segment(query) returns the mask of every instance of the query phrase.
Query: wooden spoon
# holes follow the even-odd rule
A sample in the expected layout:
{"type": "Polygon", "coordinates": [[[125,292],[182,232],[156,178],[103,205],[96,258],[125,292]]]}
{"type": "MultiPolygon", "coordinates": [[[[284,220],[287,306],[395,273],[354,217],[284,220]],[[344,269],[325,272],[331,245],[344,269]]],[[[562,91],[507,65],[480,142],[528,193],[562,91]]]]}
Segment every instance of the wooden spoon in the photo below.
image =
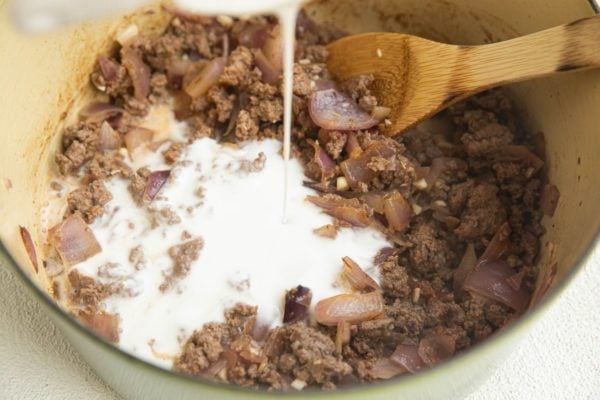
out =
{"type": "Polygon", "coordinates": [[[372,89],[380,104],[391,108],[391,113],[386,124],[382,124],[383,132],[391,135],[399,133],[448,106],[485,89],[500,85],[555,73],[600,67],[600,15],[503,42],[477,46],[464,46],[444,44],[405,34],[391,33],[364,33],[343,38],[329,45],[328,67],[337,79],[344,80],[362,74],[373,74],[375,78],[372,89]]]}

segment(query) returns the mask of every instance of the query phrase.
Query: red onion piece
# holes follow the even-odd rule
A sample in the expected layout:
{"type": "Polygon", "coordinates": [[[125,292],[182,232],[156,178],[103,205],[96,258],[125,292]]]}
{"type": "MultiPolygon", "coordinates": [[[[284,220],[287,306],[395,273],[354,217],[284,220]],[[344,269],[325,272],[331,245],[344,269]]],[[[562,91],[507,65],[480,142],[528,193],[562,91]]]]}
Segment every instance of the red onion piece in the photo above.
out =
{"type": "Polygon", "coordinates": [[[264,43],[262,47],[262,52],[265,56],[265,57],[269,62],[276,70],[281,71],[283,67],[283,40],[282,33],[280,25],[274,25],[268,31],[264,43]]]}
{"type": "Polygon", "coordinates": [[[424,338],[420,340],[417,350],[418,353],[423,362],[429,366],[433,366],[450,357],[455,353],[455,340],[450,336],[440,333],[432,332],[424,338]]]}
{"type": "Polygon", "coordinates": [[[36,252],[34,244],[30,234],[26,228],[20,225],[20,235],[24,246],[30,260],[33,266],[35,272],[38,273],[38,261],[36,252]]]}
{"type": "Polygon", "coordinates": [[[280,71],[269,61],[260,49],[255,52],[254,56],[255,63],[258,68],[262,74],[262,78],[263,82],[270,84],[275,84],[278,80],[280,75],[280,71]]]}
{"type": "Polygon", "coordinates": [[[336,89],[337,91],[337,85],[335,81],[327,79],[319,79],[315,81],[315,84],[314,91],[318,91],[332,89],[336,89]]]}
{"type": "Polygon", "coordinates": [[[464,289],[471,291],[489,299],[499,302],[513,309],[518,312],[524,311],[529,303],[530,295],[526,289],[522,288],[516,291],[508,281],[508,280],[515,272],[503,262],[499,261],[488,261],[479,265],[475,270],[468,275],[464,282],[464,289]]]}
{"type": "Polygon", "coordinates": [[[522,285],[525,272],[526,271],[522,270],[521,271],[514,274],[507,278],[507,282],[515,291],[519,291],[522,285]]]}
{"type": "Polygon", "coordinates": [[[130,155],[132,155],[135,149],[144,144],[152,141],[154,134],[152,130],[142,127],[135,127],[125,134],[124,138],[125,144],[128,150],[130,155]]]}
{"type": "Polygon", "coordinates": [[[318,141],[314,141],[310,144],[313,146],[314,152],[313,161],[318,167],[320,171],[321,175],[321,181],[325,181],[328,180],[334,176],[336,171],[336,164],[327,153],[319,144],[318,141]]]}
{"type": "Polygon", "coordinates": [[[345,160],[340,166],[343,174],[352,188],[357,189],[360,182],[368,183],[377,176],[377,172],[370,169],[368,165],[371,161],[373,157],[381,157],[387,159],[389,159],[396,155],[396,149],[389,143],[383,140],[372,143],[360,156],[345,160]]]}
{"type": "Polygon", "coordinates": [[[403,367],[407,370],[412,373],[416,372],[423,368],[427,366],[421,358],[418,352],[417,346],[412,344],[399,344],[396,348],[392,355],[389,357],[392,361],[403,367]]]}
{"type": "Polygon", "coordinates": [[[329,326],[335,326],[340,322],[346,322],[353,324],[373,319],[383,314],[384,310],[384,304],[382,295],[378,290],[373,292],[362,294],[355,293],[351,294],[342,294],[327,298],[320,301],[316,304],[315,313],[316,320],[321,324],[329,326]]]}
{"type": "Polygon", "coordinates": [[[386,380],[405,373],[409,371],[406,368],[393,361],[388,358],[379,358],[374,362],[372,367],[370,371],[370,376],[376,379],[386,380]]]}
{"type": "Polygon", "coordinates": [[[465,252],[459,265],[454,272],[453,277],[453,287],[454,291],[457,296],[461,294],[463,288],[464,282],[468,275],[476,268],[478,263],[473,244],[469,243],[466,248],[465,252]]]}
{"type": "Polygon", "coordinates": [[[119,318],[114,314],[103,312],[99,313],[91,314],[86,313],[80,314],[80,320],[99,336],[104,338],[113,343],[117,343],[119,339],[119,318]]]}
{"type": "Polygon", "coordinates": [[[268,36],[269,36],[269,31],[273,28],[269,25],[264,25],[250,24],[241,30],[237,36],[238,44],[250,48],[260,49],[264,46],[268,36]]]}
{"type": "Polygon", "coordinates": [[[370,216],[368,210],[356,199],[347,199],[334,195],[327,195],[323,196],[307,196],[307,200],[324,210],[328,214],[338,219],[346,222],[354,226],[361,227],[367,227],[370,223],[370,216]]]}
{"type": "Polygon", "coordinates": [[[547,184],[543,188],[540,200],[540,208],[543,213],[551,218],[553,216],[559,201],[560,194],[558,189],[555,185],[547,184]]]}
{"type": "Polygon", "coordinates": [[[312,293],[309,288],[300,285],[286,292],[284,310],[283,323],[293,323],[304,319],[307,317],[312,297],[312,293]]]}
{"type": "Polygon", "coordinates": [[[389,228],[395,231],[400,232],[404,231],[410,224],[411,214],[411,207],[401,194],[395,190],[394,192],[384,195],[383,202],[384,213],[388,223],[389,228]]]}
{"type": "Polygon", "coordinates": [[[223,72],[225,67],[225,61],[224,57],[217,57],[208,62],[200,71],[189,71],[184,78],[183,88],[186,93],[193,98],[196,98],[204,94],[216,83],[223,72]],[[189,72],[194,73],[191,76],[189,72]]]}
{"type": "Polygon", "coordinates": [[[296,23],[296,28],[297,34],[301,35],[307,32],[315,32],[316,28],[316,26],[314,22],[308,17],[304,11],[299,11],[296,23]]]}
{"type": "Polygon", "coordinates": [[[85,107],[79,112],[79,116],[84,119],[88,122],[96,123],[100,123],[114,116],[120,115],[125,111],[119,107],[109,103],[99,102],[92,102],[85,107]]]}
{"type": "Polygon", "coordinates": [[[250,335],[253,339],[260,342],[265,340],[269,332],[270,326],[269,324],[264,322],[258,321],[256,321],[251,330],[250,335]]]}
{"type": "Polygon", "coordinates": [[[99,146],[101,150],[113,150],[118,149],[121,145],[121,138],[118,132],[115,131],[107,121],[104,121],[101,126],[99,130],[99,146]]]}
{"type": "Polygon", "coordinates": [[[511,232],[509,224],[505,222],[498,230],[492,238],[489,243],[479,260],[479,263],[483,263],[489,261],[496,261],[505,253],[508,248],[508,242],[509,236],[511,232]]]}
{"type": "Polygon", "coordinates": [[[102,249],[91,230],[79,215],[71,215],[58,225],[51,229],[51,241],[64,263],[68,266],[74,265],[86,260],[100,252],[102,249]]]}
{"type": "Polygon", "coordinates": [[[380,214],[384,214],[384,197],[381,193],[375,192],[367,192],[360,197],[363,202],[373,209],[376,213],[380,214]]]}
{"type": "Polygon", "coordinates": [[[119,64],[115,61],[103,55],[98,55],[98,62],[102,76],[103,76],[106,82],[110,82],[115,80],[118,76],[119,68],[119,64]]]}
{"type": "Polygon", "coordinates": [[[370,224],[370,220],[368,217],[368,213],[363,209],[352,207],[345,207],[341,206],[329,212],[329,214],[336,218],[349,224],[358,227],[365,227],[370,224]]]}
{"type": "Polygon", "coordinates": [[[132,81],[134,89],[134,94],[136,99],[141,101],[145,99],[150,92],[150,78],[151,74],[150,69],[144,62],[140,56],[135,50],[128,46],[121,49],[121,58],[123,66],[125,67],[132,81]]]}
{"type": "Polygon", "coordinates": [[[398,254],[398,249],[397,249],[393,247],[385,247],[381,249],[380,249],[374,258],[374,263],[375,265],[379,265],[384,262],[388,260],[391,257],[398,254]]]}
{"type": "Polygon", "coordinates": [[[358,291],[369,290],[379,290],[380,288],[376,281],[371,278],[357,263],[347,256],[342,258],[344,265],[342,274],[347,281],[349,282],[353,289],[358,291]]]}
{"type": "Polygon", "coordinates": [[[345,149],[347,156],[351,159],[356,158],[362,154],[363,150],[360,145],[357,139],[355,131],[349,131],[347,134],[347,140],[345,145],[345,149]]]}
{"type": "Polygon", "coordinates": [[[170,176],[170,170],[164,170],[162,171],[155,171],[150,174],[148,178],[144,193],[144,197],[145,197],[151,200],[154,199],[170,176]]]}
{"type": "Polygon", "coordinates": [[[310,95],[309,102],[309,113],[314,123],[323,129],[346,131],[368,129],[377,125],[380,121],[374,118],[368,113],[361,108],[347,95],[334,89],[327,89],[314,92],[310,95]]]}

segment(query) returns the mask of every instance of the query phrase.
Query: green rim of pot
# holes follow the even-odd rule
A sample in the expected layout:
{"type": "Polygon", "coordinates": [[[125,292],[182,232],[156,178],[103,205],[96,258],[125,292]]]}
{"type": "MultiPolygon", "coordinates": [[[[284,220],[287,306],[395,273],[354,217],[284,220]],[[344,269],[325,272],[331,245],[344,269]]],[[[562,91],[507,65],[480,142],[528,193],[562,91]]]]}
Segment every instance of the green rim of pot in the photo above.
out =
{"type": "MultiPolygon", "coordinates": [[[[285,397],[316,397],[324,394],[329,398],[337,398],[353,394],[357,395],[392,389],[401,385],[411,386],[426,382],[435,382],[436,378],[448,374],[446,372],[467,364],[476,365],[475,360],[490,355],[495,348],[515,341],[537,322],[540,318],[558,299],[591,259],[594,248],[600,245],[600,228],[598,228],[594,237],[574,264],[573,268],[563,277],[559,284],[551,289],[538,304],[528,311],[515,322],[478,344],[454,356],[450,359],[436,366],[414,374],[404,375],[384,381],[339,388],[334,391],[325,392],[313,390],[298,392],[286,392],[285,397]]],[[[124,362],[145,370],[149,373],[157,374],[186,386],[202,385],[221,393],[239,394],[243,398],[262,396],[280,397],[282,393],[248,389],[237,386],[179,374],[144,361],[124,351],[97,335],[70,316],[36,285],[31,280],[19,266],[0,240],[0,260],[10,267],[28,288],[56,317],[88,338],[96,342],[106,350],[121,358],[124,362]]],[[[595,13],[600,13],[600,5],[594,0],[587,0],[595,13]]]]}

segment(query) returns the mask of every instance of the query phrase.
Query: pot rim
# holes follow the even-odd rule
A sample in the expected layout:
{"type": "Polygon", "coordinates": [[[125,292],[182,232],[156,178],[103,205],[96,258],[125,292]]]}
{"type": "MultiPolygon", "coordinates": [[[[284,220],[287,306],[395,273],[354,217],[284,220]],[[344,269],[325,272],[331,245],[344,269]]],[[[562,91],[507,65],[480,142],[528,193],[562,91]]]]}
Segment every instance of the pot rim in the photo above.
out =
{"type": "MultiPolygon", "coordinates": [[[[425,369],[417,373],[403,375],[383,381],[340,388],[326,392],[328,398],[339,398],[350,394],[367,394],[376,390],[383,390],[400,385],[418,385],[422,383],[431,383],[438,377],[453,369],[469,364],[475,365],[474,361],[478,358],[490,353],[495,348],[511,342],[517,342],[520,336],[534,325],[560,297],[582,271],[591,258],[594,249],[600,245],[600,225],[592,239],[574,263],[573,267],[556,286],[551,288],[541,301],[510,325],[497,331],[488,338],[436,366],[425,369]]],[[[136,357],[96,334],[73,318],[35,284],[17,263],[0,239],[0,256],[41,303],[45,306],[59,319],[87,338],[96,342],[107,351],[118,357],[123,361],[184,385],[204,385],[216,391],[248,397],[264,396],[275,397],[282,396],[281,392],[272,392],[241,387],[226,383],[215,382],[201,377],[193,377],[160,367],[136,357]]],[[[320,390],[307,390],[296,392],[284,392],[285,397],[316,397],[324,393],[320,390]]],[[[587,0],[593,12],[600,15],[600,0],[587,0]]]]}

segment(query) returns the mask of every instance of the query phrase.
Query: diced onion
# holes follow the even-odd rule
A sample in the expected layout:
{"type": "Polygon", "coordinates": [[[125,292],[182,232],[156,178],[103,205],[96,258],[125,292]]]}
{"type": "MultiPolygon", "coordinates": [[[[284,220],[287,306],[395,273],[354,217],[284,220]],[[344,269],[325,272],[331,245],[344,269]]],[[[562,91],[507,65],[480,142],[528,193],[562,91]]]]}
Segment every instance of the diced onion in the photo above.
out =
{"type": "Polygon", "coordinates": [[[155,171],[151,173],[148,177],[148,179],[144,193],[144,197],[145,197],[151,200],[155,198],[168,179],[170,175],[171,170],[163,170],[161,171],[155,171]]]}
{"type": "Polygon", "coordinates": [[[346,322],[353,324],[373,319],[382,315],[384,311],[384,304],[382,294],[378,291],[374,291],[369,293],[363,294],[356,293],[350,294],[342,294],[327,298],[320,301],[316,304],[315,313],[316,320],[321,324],[329,326],[336,326],[340,322],[346,322]]]}
{"type": "Polygon", "coordinates": [[[399,192],[395,191],[394,192],[387,194],[383,197],[383,203],[384,213],[388,222],[389,228],[395,231],[400,232],[404,231],[410,224],[411,214],[411,208],[409,204],[399,192]]]}
{"type": "Polygon", "coordinates": [[[101,126],[99,132],[99,145],[100,149],[105,150],[114,150],[119,148],[121,144],[121,138],[118,132],[113,129],[107,121],[104,121],[101,126]]]}
{"type": "Polygon", "coordinates": [[[309,113],[314,123],[318,126],[325,129],[334,130],[348,131],[372,128],[377,125],[380,121],[361,108],[347,95],[334,89],[314,91],[309,98],[309,113]]]}
{"type": "Polygon", "coordinates": [[[412,373],[419,371],[427,366],[418,353],[418,349],[416,345],[412,344],[399,344],[396,348],[392,355],[391,354],[390,359],[407,370],[412,373]]]}
{"type": "Polygon", "coordinates": [[[368,165],[374,157],[380,157],[386,159],[391,159],[396,153],[396,149],[389,143],[383,140],[372,143],[360,156],[346,160],[340,164],[342,172],[351,186],[356,189],[360,183],[369,183],[377,176],[377,172],[372,170],[368,165]]]}
{"type": "Polygon", "coordinates": [[[124,138],[125,144],[128,150],[130,155],[133,155],[134,151],[140,146],[144,144],[152,141],[154,134],[152,130],[146,128],[140,127],[135,127],[125,134],[124,138]]]}
{"type": "Polygon", "coordinates": [[[34,244],[30,234],[25,227],[20,226],[20,234],[22,241],[35,272],[38,273],[38,261],[36,252],[34,244]]]}
{"type": "Polygon", "coordinates": [[[223,72],[225,67],[225,61],[224,57],[217,57],[208,62],[200,71],[193,69],[187,73],[184,79],[183,88],[186,93],[193,98],[196,98],[203,95],[216,83],[223,72]],[[193,72],[193,76],[189,74],[193,72]]]}
{"type": "Polygon", "coordinates": [[[144,62],[138,53],[128,45],[121,50],[121,60],[123,65],[126,69],[133,83],[135,98],[140,101],[146,99],[150,92],[150,82],[151,72],[149,67],[144,62]]]}
{"type": "Polygon", "coordinates": [[[342,275],[350,284],[354,290],[360,291],[367,290],[379,290],[380,288],[376,281],[371,278],[358,264],[349,257],[346,256],[342,258],[344,264],[343,271],[342,275]]]}
{"type": "Polygon", "coordinates": [[[99,253],[102,249],[91,230],[79,215],[71,215],[58,225],[52,228],[50,233],[51,241],[64,263],[68,266],[77,264],[99,253]]]}

